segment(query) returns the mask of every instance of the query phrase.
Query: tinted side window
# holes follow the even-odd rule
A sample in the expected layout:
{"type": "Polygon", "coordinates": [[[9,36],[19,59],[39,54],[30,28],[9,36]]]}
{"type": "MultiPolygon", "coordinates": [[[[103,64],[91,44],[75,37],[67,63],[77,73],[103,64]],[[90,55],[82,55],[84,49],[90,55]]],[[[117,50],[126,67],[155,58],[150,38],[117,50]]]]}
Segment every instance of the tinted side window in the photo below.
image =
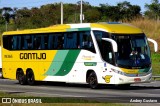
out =
{"type": "Polygon", "coordinates": [[[54,50],[71,49],[83,49],[88,50],[95,53],[95,50],[93,42],[91,36],[90,31],[84,31],[82,32],[72,32],[58,33],[42,34],[38,34],[22,35],[4,36],[3,37],[3,42],[4,48],[8,49],[9,50],[54,50]]]}
{"type": "Polygon", "coordinates": [[[64,38],[63,34],[58,34],[55,36],[55,40],[54,43],[55,49],[63,49],[64,47],[64,38]]]}
{"type": "Polygon", "coordinates": [[[73,32],[69,33],[65,33],[64,36],[64,48],[69,49],[77,49],[78,48],[77,45],[77,33],[76,32],[73,32]]]}
{"type": "Polygon", "coordinates": [[[55,49],[55,45],[54,47],[55,41],[55,36],[52,35],[54,34],[49,34],[48,39],[48,49],[55,49]]]}
{"type": "Polygon", "coordinates": [[[90,31],[84,31],[86,32],[81,32],[79,33],[80,47],[81,49],[85,49],[90,51],[94,53],[95,53],[95,50],[93,41],[91,36],[90,31]]]}
{"type": "Polygon", "coordinates": [[[3,36],[3,47],[6,49],[11,50],[12,48],[13,43],[12,38],[12,36],[3,36]]]}

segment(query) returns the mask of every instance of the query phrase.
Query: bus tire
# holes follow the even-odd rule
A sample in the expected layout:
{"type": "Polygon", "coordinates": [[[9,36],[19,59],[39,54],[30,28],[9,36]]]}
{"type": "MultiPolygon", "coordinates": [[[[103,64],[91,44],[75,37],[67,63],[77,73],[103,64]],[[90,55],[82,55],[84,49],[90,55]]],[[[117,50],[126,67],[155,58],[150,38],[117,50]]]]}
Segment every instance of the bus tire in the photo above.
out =
{"type": "Polygon", "coordinates": [[[31,70],[27,71],[27,75],[26,73],[27,79],[27,83],[30,85],[34,85],[35,84],[35,80],[33,71],[31,70]]]}
{"type": "Polygon", "coordinates": [[[96,72],[91,72],[88,77],[87,80],[91,89],[95,89],[98,88],[98,84],[97,77],[95,73],[96,72]]]}
{"type": "Polygon", "coordinates": [[[18,80],[20,85],[25,85],[26,83],[26,77],[23,72],[22,70],[21,70],[17,72],[17,80],[18,80]]]}

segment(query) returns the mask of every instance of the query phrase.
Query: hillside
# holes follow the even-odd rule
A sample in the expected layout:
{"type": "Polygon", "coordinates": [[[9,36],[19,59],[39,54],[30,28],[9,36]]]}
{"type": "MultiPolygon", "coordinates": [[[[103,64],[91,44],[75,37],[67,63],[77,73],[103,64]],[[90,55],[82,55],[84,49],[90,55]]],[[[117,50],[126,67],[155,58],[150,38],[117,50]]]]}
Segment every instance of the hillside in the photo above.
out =
{"type": "MultiPolygon", "coordinates": [[[[144,19],[136,19],[130,22],[130,24],[131,24],[138,27],[142,29],[149,39],[150,38],[151,38],[157,41],[158,45],[158,52],[160,52],[160,21],[158,22],[154,20],[144,19]]],[[[150,43],[151,49],[153,51],[152,47],[154,46],[151,44],[150,43]]]]}

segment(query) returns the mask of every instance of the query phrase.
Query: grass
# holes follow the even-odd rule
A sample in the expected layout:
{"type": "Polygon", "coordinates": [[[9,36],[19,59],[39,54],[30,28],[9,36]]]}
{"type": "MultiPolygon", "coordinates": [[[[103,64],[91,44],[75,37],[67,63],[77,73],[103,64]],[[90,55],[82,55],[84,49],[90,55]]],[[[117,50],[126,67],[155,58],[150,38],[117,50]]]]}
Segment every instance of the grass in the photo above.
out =
{"type": "Polygon", "coordinates": [[[0,106],[26,106],[30,105],[35,106],[39,105],[42,106],[54,106],[52,105],[57,106],[84,106],[82,105],[89,106],[130,106],[129,104],[125,104],[111,103],[98,103],[97,101],[87,100],[76,98],[69,98],[55,97],[51,98],[53,97],[31,97],[29,96],[27,97],[23,95],[18,95],[12,94],[1,92],[0,93],[0,97],[3,97],[12,98],[13,101],[13,98],[18,99],[42,99],[43,103],[41,104],[32,103],[28,104],[26,103],[22,104],[18,103],[20,104],[13,104],[15,103],[9,104],[0,104],[0,106]]]}
{"type": "Polygon", "coordinates": [[[153,75],[160,75],[160,54],[158,53],[152,53],[151,58],[152,56],[152,63],[153,71],[153,75]]]}
{"type": "Polygon", "coordinates": [[[88,100],[77,98],[70,98],[56,97],[40,97],[28,96],[24,94],[14,94],[16,93],[12,94],[13,93],[0,92],[0,97],[7,97],[8,98],[9,97],[14,98],[29,99],[41,99],[43,103],[99,103],[96,101],[92,100],[88,100]]]}
{"type": "MultiPolygon", "coordinates": [[[[146,35],[148,38],[152,38],[152,39],[156,40],[159,46],[159,51],[158,51],[160,54],[160,22],[158,22],[155,20],[148,19],[142,18],[138,18],[130,22],[127,23],[129,23],[143,30],[143,31],[146,35]]],[[[150,44],[151,48],[152,52],[153,51],[152,46],[153,48],[153,44],[150,44]]]]}
{"type": "Polygon", "coordinates": [[[109,103],[111,104],[107,104],[99,103],[101,104],[97,103],[96,104],[90,103],[86,103],[88,104],[84,103],[75,103],[77,104],[73,103],[64,103],[66,104],[62,103],[61,104],[57,103],[52,104],[46,103],[48,104],[44,103],[46,104],[11,104],[13,105],[9,104],[0,104],[0,106],[132,106],[128,104],[113,104],[109,103]]]}

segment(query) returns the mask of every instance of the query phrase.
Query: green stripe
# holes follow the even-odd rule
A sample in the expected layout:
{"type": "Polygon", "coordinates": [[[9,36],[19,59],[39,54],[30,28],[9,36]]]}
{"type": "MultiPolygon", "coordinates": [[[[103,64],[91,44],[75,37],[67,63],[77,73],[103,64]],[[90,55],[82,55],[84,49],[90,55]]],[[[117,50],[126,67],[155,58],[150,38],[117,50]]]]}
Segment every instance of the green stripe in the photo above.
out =
{"type": "Polygon", "coordinates": [[[67,29],[68,32],[73,31],[78,31],[78,28],[74,28],[70,29],[67,29]]]}
{"type": "Polygon", "coordinates": [[[60,69],[63,63],[63,62],[65,59],[69,51],[70,50],[61,50],[57,51],[57,52],[53,61],[51,64],[51,65],[46,73],[46,75],[51,75],[51,76],[56,74],[60,69]]]}
{"type": "Polygon", "coordinates": [[[80,50],[70,50],[67,55],[63,63],[63,64],[60,69],[55,75],[56,76],[63,76],[68,74],[71,70],[80,52],[80,50]]]}
{"type": "Polygon", "coordinates": [[[78,28],[78,31],[87,31],[91,30],[91,28],[78,28]]]}
{"type": "Polygon", "coordinates": [[[143,69],[140,69],[138,73],[147,73],[150,69],[151,68],[147,68],[143,69]]]}
{"type": "Polygon", "coordinates": [[[71,70],[80,52],[80,50],[61,50],[57,51],[57,52],[54,59],[53,58],[53,63],[52,61],[51,65],[45,75],[56,76],[63,76],[69,73],[71,70]]]}

